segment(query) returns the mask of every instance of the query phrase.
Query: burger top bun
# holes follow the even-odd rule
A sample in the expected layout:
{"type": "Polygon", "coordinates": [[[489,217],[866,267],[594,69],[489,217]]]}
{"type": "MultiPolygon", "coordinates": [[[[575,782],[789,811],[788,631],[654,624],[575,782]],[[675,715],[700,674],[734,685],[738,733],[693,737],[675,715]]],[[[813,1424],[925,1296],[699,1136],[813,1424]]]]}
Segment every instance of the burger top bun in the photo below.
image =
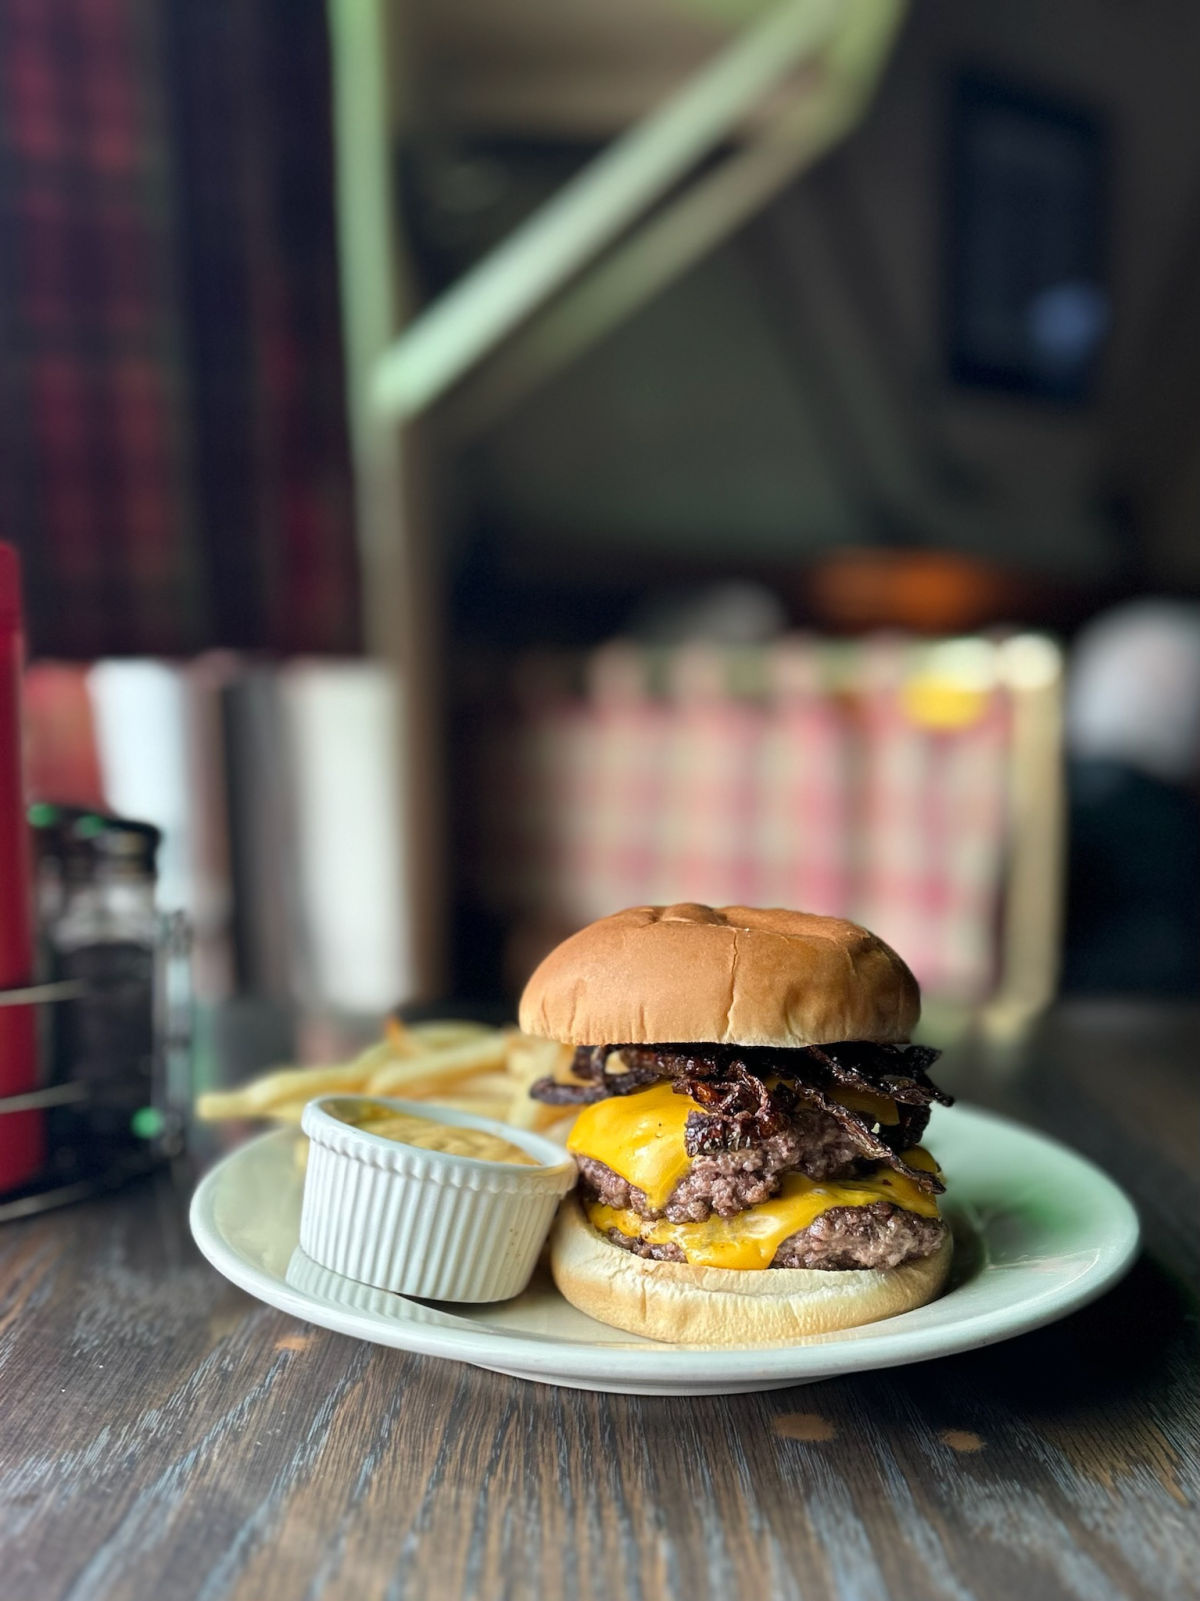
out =
{"type": "Polygon", "coordinates": [[[849,921],[786,910],[685,904],[631,908],[594,922],[553,949],[531,976],[520,1002],[519,1025],[526,1033],[576,1045],[700,1042],[787,1048],[855,1040],[907,1042],[920,1014],[919,986],[901,958],[869,931],[849,921]]]}

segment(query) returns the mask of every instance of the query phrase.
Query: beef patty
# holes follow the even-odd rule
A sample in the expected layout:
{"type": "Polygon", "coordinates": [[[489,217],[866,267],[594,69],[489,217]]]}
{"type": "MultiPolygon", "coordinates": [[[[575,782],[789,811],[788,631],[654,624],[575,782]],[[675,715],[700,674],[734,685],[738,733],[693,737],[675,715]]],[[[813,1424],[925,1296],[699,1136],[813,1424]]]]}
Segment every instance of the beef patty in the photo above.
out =
{"type": "MultiPolygon", "coordinates": [[[[689,1192],[672,1196],[665,1215],[675,1218],[671,1205],[680,1206],[679,1221],[702,1220],[712,1209],[727,1216],[773,1192],[760,1190],[763,1180],[794,1167],[820,1178],[851,1170],[852,1161],[884,1162],[932,1195],[944,1189],[938,1174],[908,1165],[903,1154],[921,1141],[933,1101],[951,1102],[929,1079],[925,1070],[938,1053],[924,1046],[845,1042],[833,1045],[774,1049],[702,1044],[664,1045],[581,1046],[576,1050],[570,1082],[543,1078],[531,1085],[530,1096],[547,1104],[581,1106],[635,1094],[666,1078],[695,1104],[685,1120],[684,1144],[692,1159],[735,1157],[689,1174],[689,1192]],[[895,1114],[886,1124],[877,1119],[878,1101],[860,1099],[865,1095],[891,1103],[895,1114]],[[754,1198],[738,1196],[745,1175],[752,1175],[754,1198]],[[704,1201],[709,1210],[692,1211],[694,1200],[704,1201]]],[[[631,1188],[629,1204],[644,1212],[646,1198],[631,1188]]],[[[604,1182],[607,1194],[620,1182],[613,1174],[604,1182]]]]}
{"type": "Polygon", "coordinates": [[[782,1174],[796,1169],[817,1180],[853,1173],[862,1154],[852,1137],[829,1115],[818,1109],[799,1108],[788,1127],[758,1143],[734,1150],[693,1157],[690,1169],[660,1209],[651,1206],[644,1191],[632,1185],[599,1160],[577,1154],[583,1194],[615,1208],[632,1210],[649,1219],[664,1217],[673,1222],[704,1222],[713,1212],[727,1218],[776,1194],[782,1174]]]}
{"type": "MultiPolygon", "coordinates": [[[[770,1268],[803,1268],[821,1270],[889,1269],[936,1253],[945,1238],[947,1225],[941,1218],[928,1218],[900,1209],[890,1202],[880,1201],[863,1207],[838,1206],[820,1215],[812,1224],[781,1241],[770,1268]]],[[[628,1236],[613,1227],[603,1231],[611,1242],[637,1255],[655,1260],[686,1262],[682,1248],[675,1243],[657,1244],[628,1236]]]]}

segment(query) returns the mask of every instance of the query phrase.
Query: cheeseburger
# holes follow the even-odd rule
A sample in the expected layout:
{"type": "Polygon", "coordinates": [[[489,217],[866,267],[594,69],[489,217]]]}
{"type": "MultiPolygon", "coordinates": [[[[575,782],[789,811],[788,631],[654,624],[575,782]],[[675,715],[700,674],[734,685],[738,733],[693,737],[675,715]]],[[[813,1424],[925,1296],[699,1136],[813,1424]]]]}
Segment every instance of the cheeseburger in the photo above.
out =
{"type": "Polygon", "coordinates": [[[938,1211],[942,1174],[920,1143],[934,1102],[951,1104],[926,1075],[938,1052],[908,1042],[920,1010],[918,985],[900,957],[870,932],[848,921],[783,910],[682,905],[628,909],[592,924],[556,947],[537,968],[521,997],[521,1029],[576,1048],[569,1073],[534,1084],[535,1099],[581,1109],[568,1140],[581,1174],[556,1223],[551,1249],[553,1277],[567,1300],[602,1322],[660,1340],[731,1344],[791,1338],[859,1325],[922,1305],[940,1293],[949,1267],[950,1235],[938,1211]]]}

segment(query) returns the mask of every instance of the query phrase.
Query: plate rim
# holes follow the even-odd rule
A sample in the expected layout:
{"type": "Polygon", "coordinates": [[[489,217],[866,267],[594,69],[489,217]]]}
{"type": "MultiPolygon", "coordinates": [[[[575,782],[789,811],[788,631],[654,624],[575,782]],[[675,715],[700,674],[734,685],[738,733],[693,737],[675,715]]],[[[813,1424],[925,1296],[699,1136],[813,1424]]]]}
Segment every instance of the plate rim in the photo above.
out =
{"type": "Polygon", "coordinates": [[[200,1253],[223,1277],[259,1301],[316,1326],[363,1341],[553,1383],[604,1385],[656,1385],[669,1394],[697,1384],[776,1384],[905,1365],[977,1349],[1041,1328],[1089,1304],[1114,1285],[1131,1267],[1141,1242],[1138,1212],[1128,1195],[1103,1169],[1062,1142],[1014,1119],[960,1101],[954,1108],[954,1118],[1003,1128],[1006,1132],[1044,1147],[1058,1160],[1081,1166],[1108,1194],[1113,1226],[1094,1246],[1101,1259],[1070,1282],[1047,1290],[1043,1297],[1022,1297],[1005,1321],[1005,1309],[991,1308],[945,1326],[880,1334],[869,1340],[828,1338],[809,1344],[730,1347],[571,1342],[504,1331],[502,1345],[491,1330],[401,1322],[364,1325],[364,1313],[320,1300],[248,1262],[227,1239],[215,1221],[215,1199],[231,1168],[253,1161],[257,1152],[295,1140],[296,1131],[290,1127],[269,1131],[227,1153],[201,1178],[189,1206],[189,1228],[200,1253]]]}

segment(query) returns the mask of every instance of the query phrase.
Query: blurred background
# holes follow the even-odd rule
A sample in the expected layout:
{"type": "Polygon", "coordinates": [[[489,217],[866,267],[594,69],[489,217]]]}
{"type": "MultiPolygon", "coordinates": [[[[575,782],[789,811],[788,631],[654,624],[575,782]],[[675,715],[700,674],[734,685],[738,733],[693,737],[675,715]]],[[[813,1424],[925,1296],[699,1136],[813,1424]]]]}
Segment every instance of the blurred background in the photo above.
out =
{"type": "Polygon", "coordinates": [[[509,0],[3,0],[0,35],[0,535],[21,551],[27,636],[26,743],[48,972],[81,945],[79,904],[120,818],[154,826],[120,858],[164,912],[186,914],[201,1079],[339,1051],[400,1002],[511,1016],[523,978],[548,946],[593,916],[642,900],[777,903],[860,918],[901,949],[923,982],[934,1037],[974,1024],[1015,1033],[1057,993],[1194,995],[1200,985],[1200,125],[1194,113],[1200,13],[1182,1],[1012,0],[509,0]]]}

